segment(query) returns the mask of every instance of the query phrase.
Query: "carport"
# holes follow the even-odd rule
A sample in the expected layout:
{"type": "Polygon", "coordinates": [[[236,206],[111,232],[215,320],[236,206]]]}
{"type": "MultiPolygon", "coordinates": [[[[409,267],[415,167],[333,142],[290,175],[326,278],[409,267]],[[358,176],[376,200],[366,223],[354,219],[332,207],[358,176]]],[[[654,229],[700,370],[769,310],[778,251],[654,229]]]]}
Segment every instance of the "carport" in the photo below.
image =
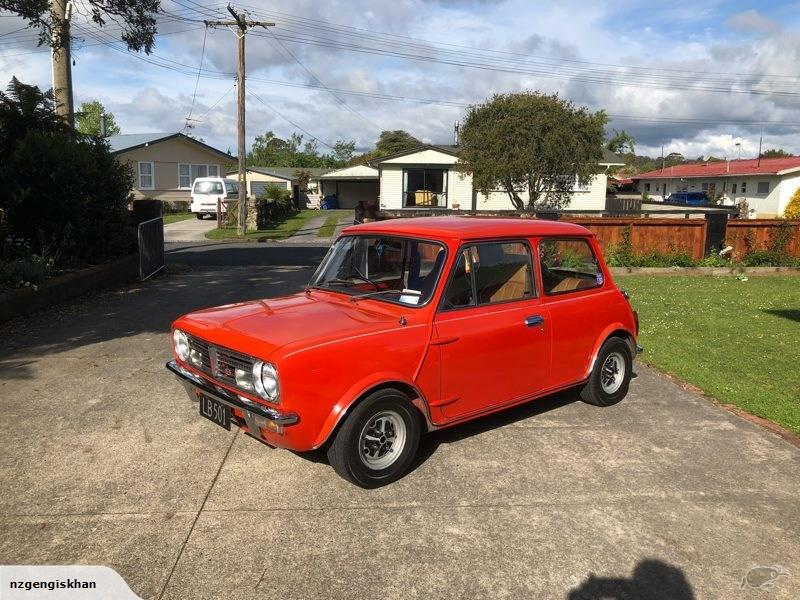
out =
{"type": "Polygon", "coordinates": [[[326,173],[319,177],[322,196],[336,194],[340,208],[355,208],[359,201],[370,203],[377,203],[379,196],[379,174],[377,169],[364,165],[359,165],[326,173]]]}

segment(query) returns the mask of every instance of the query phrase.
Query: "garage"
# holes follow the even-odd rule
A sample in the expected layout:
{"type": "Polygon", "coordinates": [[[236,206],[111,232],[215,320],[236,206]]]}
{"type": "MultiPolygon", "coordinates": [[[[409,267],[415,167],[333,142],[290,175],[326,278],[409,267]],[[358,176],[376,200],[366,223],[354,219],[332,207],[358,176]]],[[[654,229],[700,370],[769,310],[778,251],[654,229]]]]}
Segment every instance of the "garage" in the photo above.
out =
{"type": "Polygon", "coordinates": [[[336,194],[340,208],[355,208],[360,201],[369,204],[378,202],[379,194],[379,175],[377,169],[363,165],[359,165],[330,172],[320,177],[321,191],[323,197],[336,194]]]}

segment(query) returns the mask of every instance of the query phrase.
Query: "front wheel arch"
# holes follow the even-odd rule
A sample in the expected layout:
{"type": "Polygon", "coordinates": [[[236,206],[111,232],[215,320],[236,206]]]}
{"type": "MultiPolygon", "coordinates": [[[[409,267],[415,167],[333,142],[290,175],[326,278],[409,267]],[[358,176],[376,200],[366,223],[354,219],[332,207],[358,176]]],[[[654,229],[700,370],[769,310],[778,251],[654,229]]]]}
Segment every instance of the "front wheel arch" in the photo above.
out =
{"type": "Polygon", "coordinates": [[[408,397],[411,403],[417,410],[420,421],[423,426],[423,433],[430,431],[434,428],[430,419],[429,408],[427,402],[421,392],[414,386],[407,382],[396,380],[387,380],[373,384],[356,395],[353,400],[337,413],[332,412],[313,446],[316,449],[325,449],[332,441],[350,413],[354,410],[356,406],[374,393],[382,390],[393,389],[408,397]]]}

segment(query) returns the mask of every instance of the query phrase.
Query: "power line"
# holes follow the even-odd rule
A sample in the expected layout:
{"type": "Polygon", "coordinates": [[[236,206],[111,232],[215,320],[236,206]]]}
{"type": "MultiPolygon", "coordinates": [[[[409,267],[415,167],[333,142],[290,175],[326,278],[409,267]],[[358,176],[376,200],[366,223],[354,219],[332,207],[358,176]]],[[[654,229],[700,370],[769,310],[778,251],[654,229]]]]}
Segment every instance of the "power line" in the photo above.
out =
{"type": "Polygon", "coordinates": [[[186,124],[184,130],[190,126],[189,121],[191,120],[199,83],[200,78],[202,71],[205,47],[206,43],[208,28],[204,28],[204,33],[202,45],[200,63],[195,84],[190,110],[188,115],[186,119],[186,124]]]}
{"type": "Polygon", "coordinates": [[[249,90],[247,92],[274,113],[297,129],[301,131],[311,138],[319,142],[334,151],[334,146],[328,143],[319,137],[311,133],[280,112],[271,105],[262,99],[261,97],[249,90]]]}
{"type": "Polygon", "coordinates": [[[319,85],[321,87],[330,93],[333,98],[342,106],[357,117],[370,123],[380,131],[382,130],[382,127],[370,119],[360,113],[350,106],[342,99],[334,93],[331,89],[327,87],[313,71],[301,62],[297,56],[290,50],[278,39],[274,35],[271,31],[268,31],[280,46],[284,50],[288,53],[290,57],[314,79],[319,85]]]}

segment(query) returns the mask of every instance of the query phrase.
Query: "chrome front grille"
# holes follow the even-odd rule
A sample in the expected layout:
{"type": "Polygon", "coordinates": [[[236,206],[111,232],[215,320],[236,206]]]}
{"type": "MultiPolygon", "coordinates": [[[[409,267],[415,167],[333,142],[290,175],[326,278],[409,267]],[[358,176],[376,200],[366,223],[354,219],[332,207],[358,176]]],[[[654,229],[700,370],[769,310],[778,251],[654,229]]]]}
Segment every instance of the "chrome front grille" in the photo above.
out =
{"type": "Polygon", "coordinates": [[[189,363],[219,381],[231,385],[236,385],[235,370],[240,369],[251,374],[254,359],[245,355],[220,346],[209,343],[192,336],[187,336],[189,340],[190,356],[189,363]],[[192,353],[197,353],[200,361],[199,365],[192,359],[192,353]]]}

